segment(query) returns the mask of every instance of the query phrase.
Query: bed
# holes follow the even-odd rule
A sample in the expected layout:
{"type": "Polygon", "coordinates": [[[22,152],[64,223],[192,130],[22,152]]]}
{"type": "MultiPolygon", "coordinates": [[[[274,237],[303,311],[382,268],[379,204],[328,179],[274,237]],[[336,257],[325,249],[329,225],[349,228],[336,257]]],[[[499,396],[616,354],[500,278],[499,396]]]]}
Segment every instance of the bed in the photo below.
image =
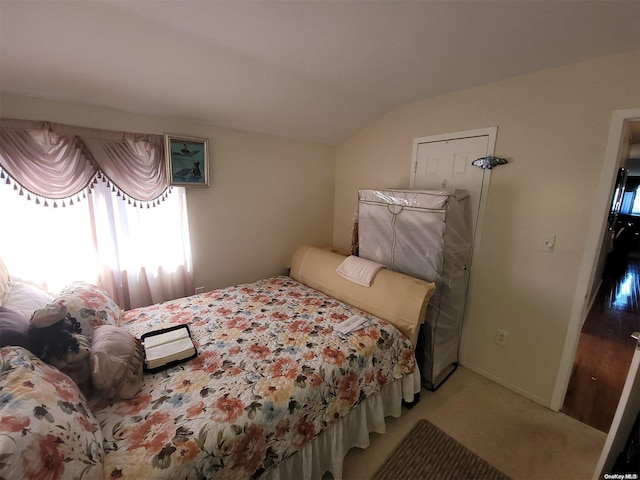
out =
{"type": "MultiPolygon", "coordinates": [[[[197,358],[154,374],[145,374],[139,393],[129,400],[110,401],[94,395],[85,402],[100,430],[94,433],[102,443],[100,461],[92,473],[101,468],[104,478],[321,478],[328,470],[336,478],[341,478],[342,460],[350,447],[367,447],[369,431],[384,432],[384,416],[399,416],[403,400],[411,403],[420,389],[420,378],[412,346],[435,285],[383,269],[366,288],[342,278],[335,271],[345,257],[319,248],[301,247],[293,255],[290,276],[279,276],[124,312],[120,325],[138,338],[145,332],[184,323],[188,324],[199,353],[197,358]],[[368,319],[362,329],[342,335],[333,327],[356,313],[368,319]]],[[[89,456],[95,461],[98,452],[89,456]]]]}

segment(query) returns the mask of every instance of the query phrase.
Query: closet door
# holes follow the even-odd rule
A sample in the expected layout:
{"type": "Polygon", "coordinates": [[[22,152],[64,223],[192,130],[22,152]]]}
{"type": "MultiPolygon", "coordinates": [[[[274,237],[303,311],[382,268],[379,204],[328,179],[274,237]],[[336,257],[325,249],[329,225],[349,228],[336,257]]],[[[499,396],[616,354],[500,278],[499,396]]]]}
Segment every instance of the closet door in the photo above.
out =
{"type": "Polygon", "coordinates": [[[467,224],[471,226],[472,239],[479,235],[483,208],[486,198],[491,171],[482,169],[472,165],[473,160],[493,154],[496,130],[498,130],[494,128],[428,137],[414,138],[414,143],[410,182],[411,188],[424,190],[445,189],[451,190],[458,189],[466,190],[470,196],[470,204],[467,210],[467,224]]]}

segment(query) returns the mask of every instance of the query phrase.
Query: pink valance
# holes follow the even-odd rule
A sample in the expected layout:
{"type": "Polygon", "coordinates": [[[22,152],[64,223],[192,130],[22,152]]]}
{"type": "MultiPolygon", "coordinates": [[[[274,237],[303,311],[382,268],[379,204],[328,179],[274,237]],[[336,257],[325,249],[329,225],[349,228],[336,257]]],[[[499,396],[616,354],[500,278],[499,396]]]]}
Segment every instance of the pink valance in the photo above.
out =
{"type": "Polygon", "coordinates": [[[131,203],[153,205],[167,193],[167,185],[162,135],[140,134],[91,129],[46,122],[0,119],[0,178],[21,191],[26,190],[35,196],[55,200],[69,199],[90,189],[92,184],[101,179],[131,203]]]}

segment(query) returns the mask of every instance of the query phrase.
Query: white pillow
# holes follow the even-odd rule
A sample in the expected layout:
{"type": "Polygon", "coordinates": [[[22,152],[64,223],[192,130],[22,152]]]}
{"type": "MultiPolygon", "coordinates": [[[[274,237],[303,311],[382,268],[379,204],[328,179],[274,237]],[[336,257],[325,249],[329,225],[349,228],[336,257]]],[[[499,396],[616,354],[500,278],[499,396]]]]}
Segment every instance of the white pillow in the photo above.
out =
{"type": "Polygon", "coordinates": [[[29,320],[34,312],[53,302],[53,297],[36,287],[27,283],[12,281],[7,300],[3,306],[18,312],[23,315],[29,320]]]}
{"type": "Polygon", "coordinates": [[[140,390],[143,383],[143,369],[144,353],[142,345],[133,335],[123,328],[106,324],[97,327],[94,331],[94,335],[91,347],[90,361],[91,365],[93,386],[98,394],[108,399],[132,399],[140,390]]]}

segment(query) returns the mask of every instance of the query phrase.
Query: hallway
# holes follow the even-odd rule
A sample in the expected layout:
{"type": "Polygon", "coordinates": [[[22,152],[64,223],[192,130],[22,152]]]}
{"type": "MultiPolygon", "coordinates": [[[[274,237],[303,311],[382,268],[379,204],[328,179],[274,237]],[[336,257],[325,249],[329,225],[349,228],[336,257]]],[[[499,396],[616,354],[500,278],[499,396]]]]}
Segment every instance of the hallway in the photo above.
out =
{"type": "Polygon", "coordinates": [[[578,420],[604,432],[608,432],[620,397],[635,348],[637,342],[631,336],[632,332],[640,330],[640,252],[634,250],[622,261],[607,265],[603,282],[581,332],[572,372],[562,412],[578,420]]]}

